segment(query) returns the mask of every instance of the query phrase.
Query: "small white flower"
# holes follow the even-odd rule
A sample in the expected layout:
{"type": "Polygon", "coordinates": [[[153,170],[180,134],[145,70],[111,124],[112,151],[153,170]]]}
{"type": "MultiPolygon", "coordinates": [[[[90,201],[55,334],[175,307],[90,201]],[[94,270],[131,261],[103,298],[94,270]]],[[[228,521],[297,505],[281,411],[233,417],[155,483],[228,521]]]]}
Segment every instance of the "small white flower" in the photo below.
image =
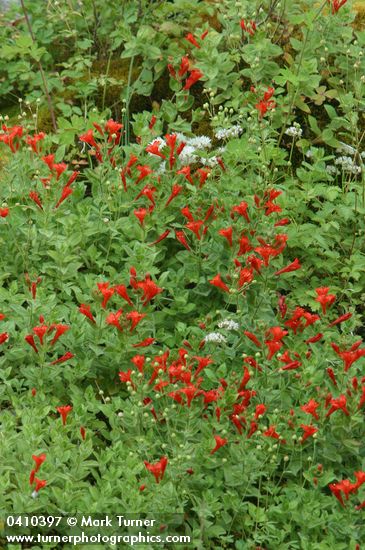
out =
{"type": "Polygon", "coordinates": [[[237,137],[241,134],[243,130],[241,126],[240,125],[236,125],[226,129],[224,128],[218,128],[215,133],[215,135],[216,139],[221,140],[227,139],[226,140],[237,137]]]}
{"type": "Polygon", "coordinates": [[[331,175],[335,175],[339,172],[338,171],[334,165],[326,165],[326,172],[331,175]]]}
{"type": "Polygon", "coordinates": [[[342,171],[347,172],[354,174],[358,174],[361,173],[361,167],[357,165],[351,157],[347,156],[339,156],[335,161],[335,165],[341,166],[342,171]]]}
{"type": "Polygon", "coordinates": [[[336,149],[336,152],[351,155],[355,155],[356,151],[356,149],[349,145],[343,142],[340,142],[340,147],[336,149]]]}
{"type": "Polygon", "coordinates": [[[288,128],[287,129],[285,132],[285,134],[291,137],[296,138],[300,138],[302,135],[302,129],[296,125],[288,128]]]}
{"type": "Polygon", "coordinates": [[[219,322],[218,325],[219,328],[224,328],[228,330],[239,330],[239,324],[236,322],[230,319],[226,319],[219,322]]]}
{"type": "Polygon", "coordinates": [[[207,334],[204,339],[205,342],[224,343],[228,342],[227,341],[225,337],[221,334],[216,332],[212,332],[212,333],[207,334]]]}
{"type": "Polygon", "coordinates": [[[209,149],[212,145],[211,139],[207,136],[201,135],[203,136],[198,136],[191,138],[188,139],[186,143],[188,145],[197,149],[209,149]]]}

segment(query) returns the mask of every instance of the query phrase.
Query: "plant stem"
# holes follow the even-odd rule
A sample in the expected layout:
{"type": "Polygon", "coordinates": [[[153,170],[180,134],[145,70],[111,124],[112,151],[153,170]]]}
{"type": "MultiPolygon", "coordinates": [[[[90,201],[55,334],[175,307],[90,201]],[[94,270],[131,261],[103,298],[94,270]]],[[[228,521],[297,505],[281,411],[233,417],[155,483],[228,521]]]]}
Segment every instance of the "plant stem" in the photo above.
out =
{"type": "MultiPolygon", "coordinates": [[[[52,125],[55,132],[57,131],[57,126],[54,108],[53,105],[48,88],[45,76],[41,62],[37,61],[40,73],[42,79],[44,90],[47,100],[52,122],[52,125]]],[[[24,0],[20,0],[22,8],[27,25],[31,38],[33,43],[36,44],[35,36],[33,32],[31,24],[26,7],[25,6],[24,0]]]]}

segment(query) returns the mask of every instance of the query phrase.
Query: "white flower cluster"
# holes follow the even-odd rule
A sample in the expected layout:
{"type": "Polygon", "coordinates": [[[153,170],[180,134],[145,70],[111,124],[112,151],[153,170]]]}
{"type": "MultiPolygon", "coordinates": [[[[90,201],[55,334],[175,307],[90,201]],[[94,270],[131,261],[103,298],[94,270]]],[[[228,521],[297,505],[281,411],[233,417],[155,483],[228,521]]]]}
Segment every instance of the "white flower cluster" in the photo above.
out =
{"type": "Polygon", "coordinates": [[[326,172],[330,175],[336,175],[338,172],[337,168],[333,165],[326,165],[326,172]]]}
{"type": "Polygon", "coordinates": [[[336,152],[354,156],[356,153],[356,149],[349,145],[343,142],[340,142],[340,147],[336,149],[336,152]]]}
{"type": "Polygon", "coordinates": [[[223,343],[226,343],[227,341],[225,337],[221,334],[216,332],[212,332],[212,333],[207,334],[204,339],[205,342],[223,343]]]}
{"type": "Polygon", "coordinates": [[[219,322],[218,325],[219,328],[223,328],[229,330],[239,330],[239,324],[236,322],[230,319],[226,319],[219,322]]]}
{"type": "Polygon", "coordinates": [[[216,139],[221,140],[227,140],[238,137],[242,132],[243,130],[241,126],[240,125],[236,125],[226,129],[222,128],[218,128],[215,133],[215,135],[216,139]]]}
{"type": "Polygon", "coordinates": [[[296,138],[300,138],[302,135],[302,129],[298,126],[300,125],[296,125],[289,127],[285,132],[285,134],[291,137],[296,138]]]}
{"type": "Polygon", "coordinates": [[[356,164],[352,158],[353,157],[345,156],[340,156],[342,157],[338,157],[335,161],[335,165],[340,166],[342,170],[342,171],[351,173],[356,175],[357,174],[361,173],[361,167],[356,164]]]}

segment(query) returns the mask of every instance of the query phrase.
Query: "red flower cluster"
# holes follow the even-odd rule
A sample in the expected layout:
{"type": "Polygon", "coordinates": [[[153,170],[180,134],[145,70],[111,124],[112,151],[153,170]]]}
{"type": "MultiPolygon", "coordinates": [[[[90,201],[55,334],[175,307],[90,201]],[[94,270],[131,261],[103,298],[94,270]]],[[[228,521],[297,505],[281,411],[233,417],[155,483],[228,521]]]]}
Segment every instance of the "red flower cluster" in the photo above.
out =
{"type": "Polygon", "coordinates": [[[35,477],[35,475],[39,470],[41,466],[46,459],[46,454],[42,453],[42,454],[38,456],[36,455],[32,455],[32,459],[35,461],[35,468],[31,470],[30,476],[29,478],[29,482],[31,486],[35,483],[35,487],[34,491],[32,495],[34,497],[36,497],[39,490],[45,487],[47,483],[46,480],[41,480],[35,477]]]}
{"type": "MultiPolygon", "coordinates": [[[[339,482],[329,484],[328,486],[333,495],[335,496],[342,506],[346,506],[345,505],[342,494],[345,496],[345,500],[348,501],[349,499],[349,495],[357,492],[360,487],[365,483],[365,471],[358,471],[354,473],[356,479],[356,483],[352,483],[349,479],[345,479],[339,482]]],[[[360,508],[362,507],[360,504],[360,508]]]]}
{"type": "MultiPolygon", "coordinates": [[[[50,325],[46,325],[44,322],[44,317],[40,315],[39,320],[41,324],[32,328],[33,334],[29,334],[25,336],[25,340],[34,350],[38,355],[38,350],[34,336],[35,335],[39,341],[39,345],[43,346],[47,345],[47,349],[55,344],[62,335],[70,329],[69,325],[53,323],[50,325]],[[51,341],[46,344],[44,340],[45,336],[55,331],[55,333],[51,341]]],[[[52,365],[62,363],[74,357],[74,355],[70,352],[66,352],[66,353],[49,364],[52,365]]]]}
{"type": "Polygon", "coordinates": [[[153,464],[146,461],[144,461],[144,463],[147,469],[150,473],[152,473],[156,480],[156,484],[161,482],[164,476],[167,464],[168,464],[168,459],[166,456],[162,456],[159,461],[153,464]]]}

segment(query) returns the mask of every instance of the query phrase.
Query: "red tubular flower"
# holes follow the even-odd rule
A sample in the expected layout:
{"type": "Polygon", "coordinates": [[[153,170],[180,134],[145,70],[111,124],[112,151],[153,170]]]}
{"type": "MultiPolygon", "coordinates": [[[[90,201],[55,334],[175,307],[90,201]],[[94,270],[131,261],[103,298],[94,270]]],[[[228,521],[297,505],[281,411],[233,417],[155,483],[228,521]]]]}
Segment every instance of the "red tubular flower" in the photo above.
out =
{"type": "Polygon", "coordinates": [[[131,360],[133,363],[137,368],[140,373],[143,373],[143,370],[145,362],[145,357],[144,355],[140,355],[136,354],[131,360]]]}
{"type": "Polygon", "coordinates": [[[46,136],[45,132],[41,132],[37,134],[32,135],[34,136],[27,136],[26,139],[26,143],[32,148],[33,152],[37,154],[40,152],[41,148],[40,147],[38,151],[38,143],[43,140],[46,136]]]}
{"type": "Polygon", "coordinates": [[[41,466],[46,459],[46,454],[42,454],[38,456],[36,455],[32,455],[32,459],[34,460],[36,465],[35,468],[34,473],[37,473],[39,470],[41,466]]]}
{"type": "Polygon", "coordinates": [[[53,169],[56,173],[57,174],[56,179],[56,181],[58,181],[62,174],[67,168],[67,164],[65,163],[57,163],[53,164],[53,169]]]}
{"type": "MultiPolygon", "coordinates": [[[[280,435],[276,432],[276,428],[273,424],[273,426],[270,426],[267,430],[263,432],[263,435],[266,437],[270,437],[275,439],[279,439],[280,437],[280,435]]],[[[281,441],[285,442],[285,440],[283,440],[281,441]]]]}
{"type": "Polygon", "coordinates": [[[316,288],[315,291],[317,294],[317,298],[314,300],[320,303],[322,308],[322,312],[325,316],[327,306],[329,306],[333,304],[336,299],[336,296],[332,294],[328,294],[329,288],[330,287],[319,287],[321,288],[316,288]]]}
{"type": "Polygon", "coordinates": [[[238,389],[239,393],[240,392],[244,390],[251,377],[249,371],[247,367],[245,365],[244,370],[244,374],[238,389]]]}
{"type": "Polygon", "coordinates": [[[332,368],[328,367],[326,370],[327,373],[334,385],[337,386],[337,383],[334,372],[332,368]]]}
{"type": "Polygon", "coordinates": [[[113,287],[117,294],[123,298],[130,306],[133,306],[133,304],[127,292],[126,286],[122,284],[118,285],[116,285],[113,287]]]}
{"type": "Polygon", "coordinates": [[[187,223],[185,227],[193,232],[200,241],[201,237],[201,236],[199,232],[204,222],[202,220],[198,220],[196,221],[191,221],[187,223]]]}
{"type": "Polygon", "coordinates": [[[276,272],[275,273],[276,276],[281,275],[281,274],[291,272],[299,269],[302,267],[298,259],[296,258],[292,263],[276,272]]]}
{"type": "Polygon", "coordinates": [[[74,407],[68,405],[66,406],[61,406],[56,408],[57,412],[61,415],[63,425],[66,425],[67,417],[74,407]]]}
{"type": "Polygon", "coordinates": [[[268,360],[271,360],[274,355],[281,349],[282,345],[283,345],[281,341],[273,340],[268,340],[264,342],[267,347],[269,352],[268,355],[268,360]]]}
{"type": "Polygon", "coordinates": [[[332,493],[338,500],[342,506],[345,506],[342,498],[341,491],[341,484],[339,483],[331,483],[333,484],[329,484],[328,487],[332,493]]]}
{"type": "Polygon", "coordinates": [[[145,165],[139,165],[135,168],[139,171],[140,174],[137,179],[135,183],[137,184],[143,179],[152,173],[153,173],[153,171],[149,166],[145,165]]]}
{"type": "Polygon", "coordinates": [[[319,419],[318,412],[317,414],[316,409],[321,405],[314,400],[315,399],[310,399],[307,404],[303,405],[300,407],[305,413],[310,414],[317,420],[319,419]]]}
{"type": "Polygon", "coordinates": [[[130,332],[132,332],[141,320],[145,317],[146,317],[146,314],[142,313],[140,313],[137,311],[131,311],[126,315],[126,319],[130,320],[131,321],[131,325],[130,332]]]}
{"type": "Polygon", "coordinates": [[[244,31],[245,31],[252,36],[254,36],[256,29],[256,24],[254,21],[250,21],[246,27],[245,19],[241,19],[240,22],[240,26],[243,32],[244,31]]]}
{"type": "Polygon", "coordinates": [[[285,366],[280,368],[279,371],[281,371],[294,370],[298,368],[303,364],[299,361],[292,361],[288,363],[285,366]]]}
{"type": "Polygon", "coordinates": [[[30,191],[29,194],[29,198],[34,202],[35,202],[40,209],[43,210],[43,206],[40,198],[37,192],[35,191],[30,191]]]}
{"type": "Polygon", "coordinates": [[[48,330],[49,327],[43,324],[44,325],[37,326],[32,329],[33,331],[39,339],[41,345],[43,345],[43,340],[44,336],[48,330]]]}
{"type": "Polygon", "coordinates": [[[284,218],[280,220],[274,224],[274,227],[278,227],[286,225],[290,223],[290,219],[288,218],[284,218]]]}
{"type": "Polygon", "coordinates": [[[262,346],[262,345],[255,335],[252,333],[246,330],[244,331],[244,335],[252,341],[257,347],[261,348],[262,346]]]}
{"type": "Polygon", "coordinates": [[[119,378],[122,383],[126,383],[129,382],[134,387],[131,377],[133,371],[130,369],[129,368],[127,372],[123,372],[123,371],[118,373],[119,378]]]}
{"type": "Polygon", "coordinates": [[[211,280],[209,280],[209,283],[214,286],[221,289],[226,292],[229,292],[229,289],[227,285],[222,281],[221,276],[222,275],[218,274],[211,280]]]}
{"type": "Polygon", "coordinates": [[[6,332],[2,333],[0,333],[0,345],[6,342],[9,338],[9,334],[6,332]]]}
{"type": "Polygon", "coordinates": [[[352,317],[352,313],[347,313],[340,316],[330,323],[328,326],[331,327],[341,323],[351,318],[352,317]]]}
{"type": "Polygon", "coordinates": [[[75,355],[70,352],[66,352],[65,354],[58,359],[50,363],[50,365],[53,365],[62,363],[68,361],[68,360],[73,358],[74,356],[75,355]]]}
{"type": "Polygon", "coordinates": [[[251,421],[250,425],[250,429],[247,435],[247,438],[251,438],[254,433],[258,430],[258,425],[255,421],[251,421]]]}
{"type": "Polygon", "coordinates": [[[103,309],[105,309],[108,302],[113,295],[115,291],[115,289],[113,288],[109,288],[109,282],[106,282],[102,283],[97,283],[98,288],[101,293],[103,296],[103,300],[101,305],[103,309]]]}
{"type": "Polygon", "coordinates": [[[198,69],[193,69],[190,73],[190,74],[185,83],[185,86],[182,88],[185,90],[189,90],[191,87],[193,85],[200,79],[203,77],[203,73],[198,69]]]}
{"type": "Polygon", "coordinates": [[[166,208],[170,203],[183,189],[183,187],[177,184],[173,184],[172,190],[170,196],[169,196],[165,205],[166,208]]]}
{"type": "Polygon", "coordinates": [[[167,230],[162,233],[156,240],[150,243],[149,242],[149,246],[155,245],[162,241],[163,240],[169,235],[170,231],[168,228],[167,230]]]}
{"type": "Polygon", "coordinates": [[[119,319],[123,312],[123,311],[124,310],[120,309],[115,313],[111,313],[107,316],[106,321],[107,324],[115,326],[118,330],[118,331],[122,332],[123,330],[119,322],[119,319]]]}
{"type": "Polygon", "coordinates": [[[347,0],[327,0],[331,7],[331,10],[332,14],[336,14],[342,6],[346,4],[347,0]]]}
{"type": "Polygon", "coordinates": [[[188,33],[185,37],[186,40],[188,41],[197,48],[199,49],[200,47],[199,43],[197,41],[192,33],[188,33]]]}
{"type": "Polygon", "coordinates": [[[86,438],[86,430],[82,425],[80,428],[80,433],[82,440],[85,440],[86,438]]]}
{"type": "Polygon", "coordinates": [[[163,159],[166,159],[166,155],[163,154],[160,150],[160,145],[161,145],[159,140],[156,140],[146,147],[146,152],[159,157],[163,159]]]}
{"type": "MultiPolygon", "coordinates": [[[[241,235],[239,242],[240,247],[238,253],[237,251],[237,256],[242,256],[251,250],[252,250],[252,246],[251,246],[249,238],[245,235],[241,235]]],[[[261,265],[263,262],[257,258],[261,265]]],[[[255,256],[251,256],[252,259],[255,256]]]]}
{"type": "Polygon", "coordinates": [[[163,292],[163,288],[158,287],[156,283],[153,282],[149,275],[146,275],[145,280],[143,281],[137,282],[137,288],[143,289],[142,290],[143,294],[142,298],[143,300],[142,302],[144,306],[150,301],[157,295],[162,292],[163,292]]]}
{"type": "Polygon", "coordinates": [[[190,166],[186,166],[176,172],[176,174],[183,175],[188,182],[192,185],[194,183],[191,176],[191,171],[190,166]]]}
{"type": "Polygon", "coordinates": [[[54,345],[57,340],[66,332],[70,329],[70,325],[56,324],[52,324],[49,328],[48,332],[50,332],[54,330],[56,330],[56,334],[55,335],[50,343],[52,345],[54,345]]]}
{"type": "Polygon", "coordinates": [[[88,318],[91,322],[95,324],[96,322],[91,312],[91,310],[90,305],[82,304],[79,307],[79,312],[88,318]]]}
{"type": "Polygon", "coordinates": [[[36,484],[35,489],[35,493],[38,493],[40,489],[44,488],[46,486],[47,482],[46,480],[41,480],[37,478],[34,479],[34,480],[36,484]]]}
{"type": "Polygon", "coordinates": [[[187,207],[182,208],[181,211],[182,215],[191,222],[195,221],[194,220],[193,216],[189,208],[189,207],[185,206],[187,207]]]}
{"type": "Polygon", "coordinates": [[[30,334],[30,335],[25,336],[25,341],[33,348],[36,353],[38,353],[38,349],[37,349],[33,335],[30,334]]]}
{"type": "Polygon", "coordinates": [[[199,176],[199,188],[203,188],[202,187],[205,183],[209,175],[209,170],[200,168],[198,169],[197,170],[195,176],[198,174],[199,176]]]}
{"type": "Polygon", "coordinates": [[[156,483],[161,483],[159,482],[163,479],[167,464],[168,464],[168,459],[166,456],[162,456],[159,461],[153,464],[146,461],[144,461],[144,463],[148,471],[153,474],[156,480],[156,483]]]}
{"type": "Polygon", "coordinates": [[[43,156],[41,160],[46,163],[48,167],[51,171],[53,168],[55,156],[54,154],[50,154],[46,156],[43,156]]]}
{"type": "Polygon", "coordinates": [[[330,400],[330,402],[331,406],[329,410],[326,414],[326,417],[328,417],[338,410],[342,410],[346,416],[349,416],[349,412],[346,407],[347,403],[347,399],[345,395],[341,394],[338,398],[334,399],[334,398],[330,400]]]}
{"type": "Polygon", "coordinates": [[[264,404],[258,404],[255,409],[255,413],[254,418],[257,419],[263,415],[266,412],[267,408],[264,404]]]}
{"type": "Polygon", "coordinates": [[[302,444],[304,443],[306,439],[318,432],[318,428],[314,427],[315,426],[302,424],[299,426],[303,429],[304,433],[302,437],[302,444]]]}
{"type": "Polygon", "coordinates": [[[30,474],[29,481],[30,485],[33,485],[35,477],[35,473],[36,473],[35,469],[32,469],[30,474]]]}
{"type": "Polygon", "coordinates": [[[254,106],[258,110],[259,114],[259,118],[262,119],[263,117],[267,112],[269,110],[275,107],[275,102],[273,101],[266,101],[262,100],[254,106]]]}
{"type": "Polygon", "coordinates": [[[228,443],[228,439],[220,437],[221,436],[215,435],[214,437],[216,444],[214,448],[210,451],[210,454],[214,454],[216,452],[222,447],[228,443]]]}
{"type": "Polygon", "coordinates": [[[4,218],[8,216],[9,212],[9,208],[0,208],[0,217],[4,218]]]}
{"type": "Polygon", "coordinates": [[[77,177],[80,173],[79,171],[74,171],[68,180],[65,186],[66,187],[67,187],[71,186],[74,181],[75,181],[77,177]]]}
{"type": "Polygon", "coordinates": [[[140,224],[143,228],[144,222],[144,220],[148,212],[149,211],[145,208],[141,207],[142,208],[136,209],[133,212],[136,217],[139,221],[140,224]]]}
{"type": "Polygon", "coordinates": [[[242,268],[240,271],[239,275],[238,288],[240,289],[243,285],[248,284],[252,282],[254,277],[252,268],[242,268]]]}
{"type": "Polygon", "coordinates": [[[60,206],[62,202],[64,202],[67,198],[69,196],[73,193],[73,189],[66,185],[63,189],[62,192],[60,199],[57,202],[55,206],[56,209],[60,206]]]}
{"type": "Polygon", "coordinates": [[[137,348],[138,347],[146,347],[153,344],[156,340],[155,338],[147,338],[145,339],[139,343],[138,344],[134,344],[133,347],[137,348]]]}
{"type": "Polygon", "coordinates": [[[149,124],[149,129],[152,130],[157,120],[157,117],[154,115],[152,115],[151,120],[149,124]]]}
{"type": "Polygon", "coordinates": [[[184,76],[184,75],[189,69],[190,65],[190,61],[188,57],[187,56],[183,56],[181,60],[180,69],[179,67],[178,76],[180,77],[184,76]]]}
{"type": "Polygon", "coordinates": [[[311,343],[315,343],[323,338],[323,333],[317,333],[316,335],[306,340],[305,342],[307,345],[311,343]]]}
{"type": "Polygon", "coordinates": [[[227,239],[228,242],[230,247],[232,247],[232,239],[233,231],[232,227],[229,227],[225,229],[221,229],[218,231],[219,235],[220,235],[227,239]]]}
{"type": "Polygon", "coordinates": [[[191,250],[186,240],[184,232],[180,230],[176,230],[175,228],[175,234],[178,241],[189,251],[191,250]]]}

